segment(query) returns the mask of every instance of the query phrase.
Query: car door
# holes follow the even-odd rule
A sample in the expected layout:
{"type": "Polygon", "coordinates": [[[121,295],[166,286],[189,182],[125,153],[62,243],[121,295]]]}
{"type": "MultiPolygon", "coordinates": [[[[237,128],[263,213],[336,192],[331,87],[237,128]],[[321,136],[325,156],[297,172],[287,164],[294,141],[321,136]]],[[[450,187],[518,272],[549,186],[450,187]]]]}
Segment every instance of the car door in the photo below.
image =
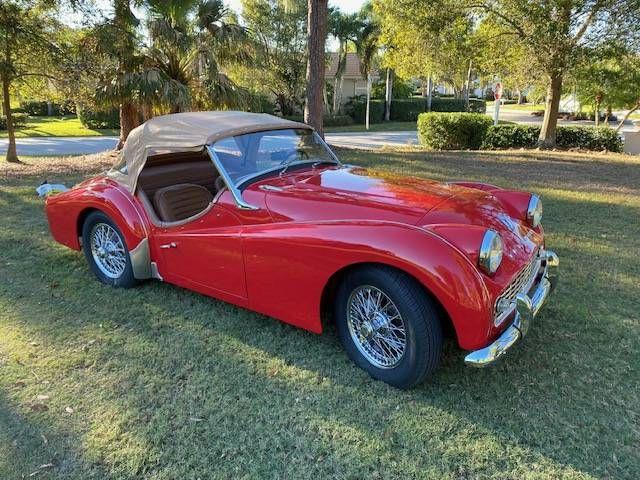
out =
{"type": "Polygon", "coordinates": [[[214,203],[202,216],[184,224],[158,228],[154,236],[154,246],[160,257],[159,273],[166,281],[235,303],[245,304],[247,300],[241,235],[242,227],[240,220],[233,212],[218,203],[214,203]]]}

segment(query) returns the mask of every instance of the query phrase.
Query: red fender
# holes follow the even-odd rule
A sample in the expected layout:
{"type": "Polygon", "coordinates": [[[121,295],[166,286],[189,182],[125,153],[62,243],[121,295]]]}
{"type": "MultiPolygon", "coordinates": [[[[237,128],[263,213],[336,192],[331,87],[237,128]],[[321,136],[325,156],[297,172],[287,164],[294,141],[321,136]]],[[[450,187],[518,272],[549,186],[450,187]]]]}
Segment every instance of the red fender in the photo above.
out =
{"type": "Polygon", "coordinates": [[[114,221],[122,233],[127,247],[130,252],[134,269],[134,273],[137,278],[148,278],[150,265],[149,250],[146,240],[149,235],[150,229],[148,218],[142,208],[127,190],[112,180],[105,177],[98,177],[82,183],[67,191],[47,197],[45,208],[52,236],[58,242],[76,250],[81,248],[80,239],[82,232],[82,222],[85,216],[93,210],[102,211],[114,221]]]}
{"type": "Polygon", "coordinates": [[[248,226],[243,233],[247,284],[250,308],[317,333],[321,332],[321,302],[324,289],[333,276],[346,268],[365,263],[377,263],[392,266],[404,271],[419,281],[440,303],[451,319],[461,348],[474,349],[486,344],[492,320],[492,298],[480,273],[462,251],[434,233],[421,228],[398,223],[374,221],[328,221],[308,223],[293,222],[268,225],[248,226]]]}

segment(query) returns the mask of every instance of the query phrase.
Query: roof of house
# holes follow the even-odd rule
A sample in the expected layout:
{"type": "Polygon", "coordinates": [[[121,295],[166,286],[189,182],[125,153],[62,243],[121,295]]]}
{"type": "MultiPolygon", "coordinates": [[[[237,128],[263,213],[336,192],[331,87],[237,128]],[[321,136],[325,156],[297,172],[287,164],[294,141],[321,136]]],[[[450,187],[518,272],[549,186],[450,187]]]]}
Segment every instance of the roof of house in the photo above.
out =
{"type": "MultiPolygon", "coordinates": [[[[357,53],[350,52],[347,53],[345,71],[344,69],[343,78],[360,79],[364,79],[360,70],[360,59],[357,53]]],[[[328,60],[325,72],[325,79],[330,78],[334,78],[335,76],[338,64],[338,53],[334,52],[327,53],[328,60]]],[[[371,74],[377,77],[378,73],[377,69],[372,69],[371,74]]]]}

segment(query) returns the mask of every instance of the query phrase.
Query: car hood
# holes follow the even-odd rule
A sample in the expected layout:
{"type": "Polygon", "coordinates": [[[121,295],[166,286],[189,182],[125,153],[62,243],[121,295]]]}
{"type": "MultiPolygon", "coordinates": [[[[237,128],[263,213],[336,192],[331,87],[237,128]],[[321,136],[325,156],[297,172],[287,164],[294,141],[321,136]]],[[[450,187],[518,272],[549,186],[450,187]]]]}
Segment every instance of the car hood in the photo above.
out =
{"type": "Polygon", "coordinates": [[[249,187],[266,191],[266,203],[275,221],[307,221],[362,220],[390,221],[414,225],[436,233],[461,250],[475,263],[482,237],[488,228],[498,231],[503,239],[505,250],[503,271],[512,274],[531,258],[543,242],[542,232],[531,229],[524,220],[510,216],[499,194],[459,185],[369,170],[360,167],[345,166],[293,171],[280,177],[271,177],[249,187]]]}
{"type": "Polygon", "coordinates": [[[372,220],[391,221],[415,225],[430,211],[437,206],[468,189],[461,187],[428,180],[372,171],[357,167],[344,166],[312,170],[294,171],[282,177],[270,178],[250,188],[260,188],[267,191],[267,206],[276,220],[295,220],[299,221],[320,220],[372,220]]]}

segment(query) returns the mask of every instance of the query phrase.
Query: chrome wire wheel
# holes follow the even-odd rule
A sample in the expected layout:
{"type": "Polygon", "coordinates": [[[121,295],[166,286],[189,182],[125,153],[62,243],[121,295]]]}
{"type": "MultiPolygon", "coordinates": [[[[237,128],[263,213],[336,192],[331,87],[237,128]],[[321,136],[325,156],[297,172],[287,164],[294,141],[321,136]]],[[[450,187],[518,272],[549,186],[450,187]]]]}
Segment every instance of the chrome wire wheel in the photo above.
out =
{"type": "Polygon", "coordinates": [[[379,368],[388,369],[395,367],[403,358],[407,345],[406,328],[400,312],[392,300],[381,290],[371,285],[364,285],[354,289],[349,296],[347,303],[347,321],[349,332],[354,343],[363,356],[373,365],[379,368]]]}
{"type": "Polygon", "coordinates": [[[94,261],[99,270],[109,278],[116,279],[123,275],[127,266],[126,259],[126,252],[123,241],[118,233],[113,227],[106,223],[96,223],[92,228],[89,236],[91,253],[94,261]]]}

